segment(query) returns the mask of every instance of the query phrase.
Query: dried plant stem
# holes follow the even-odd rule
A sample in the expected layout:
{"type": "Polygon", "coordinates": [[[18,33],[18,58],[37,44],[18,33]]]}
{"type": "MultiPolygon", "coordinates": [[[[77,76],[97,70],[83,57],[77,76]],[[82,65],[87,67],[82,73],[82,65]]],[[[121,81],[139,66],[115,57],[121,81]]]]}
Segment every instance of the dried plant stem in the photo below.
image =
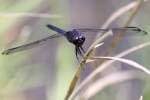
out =
{"type": "MultiPolygon", "coordinates": [[[[73,93],[70,98],[72,99],[70,100],[73,100],[75,97],[76,96],[80,93],[79,91],[83,89],[87,84],[91,82],[94,77],[99,73],[100,73],[107,68],[114,62],[116,61],[114,60],[110,60],[112,61],[106,61],[108,62],[104,63],[101,65],[87,77],[78,87],[73,93]]],[[[150,46],[150,42],[146,42],[146,43],[141,44],[137,46],[131,48],[125,51],[124,51],[121,53],[115,56],[116,58],[120,58],[130,54],[140,49],[150,46]]],[[[147,74],[147,71],[146,72],[147,74]]]]}
{"type": "MultiPolygon", "coordinates": [[[[78,68],[76,72],[74,77],[73,78],[69,87],[69,91],[68,89],[67,94],[64,100],[68,100],[74,89],[79,78],[80,78],[80,74],[82,70],[82,67],[83,69],[85,62],[86,64],[86,61],[91,54],[91,51],[92,53],[95,49],[96,48],[92,48],[89,52],[86,53],[80,64],[77,68],[78,68]]],[[[100,43],[102,44],[99,44],[100,47],[103,43],[100,43]]],[[[97,47],[97,46],[96,45],[96,47],[97,47]]]]}
{"type": "MultiPolygon", "coordinates": [[[[118,44],[121,39],[122,39],[125,34],[125,32],[120,32],[122,33],[116,33],[113,39],[112,40],[110,47],[108,48],[106,54],[105,52],[105,56],[111,55],[113,50],[118,44]]],[[[132,10],[131,14],[126,22],[123,27],[127,27],[131,22],[136,15],[140,8],[143,2],[143,0],[137,0],[139,1],[135,1],[137,2],[135,7],[133,9],[135,10],[132,10]]],[[[98,62],[101,62],[98,64],[101,64],[107,60],[104,59],[98,62]]]]}
{"type": "MultiPolygon", "coordinates": [[[[84,93],[80,93],[80,95],[75,98],[81,98],[80,97],[85,100],[89,99],[90,98],[95,95],[95,94],[99,92],[106,87],[112,84],[117,83],[121,81],[121,82],[126,80],[129,80],[131,76],[132,78],[136,77],[132,75],[130,76],[128,76],[129,74],[129,73],[125,75],[116,75],[116,76],[112,78],[112,75],[107,75],[111,77],[105,77],[101,79],[99,79],[95,82],[91,84],[85,89],[84,93]],[[125,77],[125,80],[124,79],[125,77]]],[[[94,57],[94,59],[108,59],[117,61],[127,64],[132,66],[130,67],[134,67],[140,70],[141,71],[142,71],[147,74],[150,75],[150,70],[147,69],[143,66],[139,64],[138,63],[128,59],[113,57],[103,57],[99,56],[101,57],[94,57]]],[[[137,77],[136,75],[137,79],[139,76],[137,77]]],[[[115,72],[114,74],[116,74],[115,72]]],[[[76,100],[78,99],[74,99],[76,100]]]]}
{"type": "MultiPolygon", "coordinates": [[[[76,85],[78,80],[79,80],[81,71],[83,68],[86,62],[86,61],[90,56],[94,50],[95,45],[96,45],[101,42],[106,38],[112,34],[110,31],[108,32],[101,37],[95,40],[97,41],[93,42],[93,43],[89,48],[84,56],[84,57],[81,61],[79,66],[76,68],[78,68],[73,78],[69,87],[69,91],[68,89],[67,94],[65,97],[65,100],[68,100],[74,89],[76,85]]],[[[109,24],[113,23],[116,19],[128,11],[136,7],[137,6],[139,6],[137,2],[139,1],[136,1],[136,4],[133,5],[128,4],[132,7],[128,9],[123,9],[123,8],[127,8],[128,5],[127,5],[124,7],[122,7],[122,11],[124,13],[118,13],[120,14],[116,13],[121,10],[119,10],[112,15],[113,16],[115,17],[109,17],[113,19],[108,19],[107,24],[104,24],[103,27],[107,26],[108,25],[109,27],[109,24]],[[119,15],[116,15],[117,14],[119,15]]],[[[130,20],[130,21],[128,21],[127,23],[130,24],[128,23],[132,21],[131,20],[135,15],[137,13],[133,13],[131,14],[132,16],[129,17],[130,20]],[[130,18],[131,17],[132,17],[132,18],[130,18]]],[[[136,12],[139,10],[135,11],[136,12]]],[[[139,0],[141,1],[143,0],[139,0]]],[[[138,3],[140,4],[142,3],[138,3]]],[[[124,24],[126,25],[128,24],[124,24]]]]}
{"type": "Polygon", "coordinates": [[[91,86],[87,87],[85,91],[83,91],[85,92],[75,98],[74,100],[88,100],[92,97],[97,93],[100,91],[101,91],[105,88],[111,85],[119,83],[130,80],[139,78],[139,74],[138,76],[137,73],[133,71],[119,71],[121,72],[116,72],[112,74],[106,76],[100,79],[99,79],[95,82],[89,85],[91,86]]]}

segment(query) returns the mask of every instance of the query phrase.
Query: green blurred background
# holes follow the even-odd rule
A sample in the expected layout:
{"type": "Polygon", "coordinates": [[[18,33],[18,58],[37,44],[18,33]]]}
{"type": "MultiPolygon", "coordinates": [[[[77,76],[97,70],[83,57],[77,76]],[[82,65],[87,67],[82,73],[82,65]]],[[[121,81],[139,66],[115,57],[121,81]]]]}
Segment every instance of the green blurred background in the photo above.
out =
{"type": "MultiPolygon", "coordinates": [[[[126,4],[127,4],[133,0],[69,0],[0,0],[0,50],[2,51],[7,48],[13,47],[34,41],[45,37],[55,33],[47,28],[46,24],[50,23],[58,26],[67,30],[71,28],[78,27],[100,27],[111,14],[116,10],[126,4]]],[[[16,53],[8,56],[0,55],[0,100],[63,100],[66,93],[71,80],[76,70],[77,62],[74,52],[74,46],[66,41],[66,39],[62,38],[57,38],[50,41],[39,47],[29,50],[21,52],[16,53]]],[[[140,27],[150,32],[150,23],[149,19],[150,15],[150,2],[146,2],[142,7],[134,20],[132,24],[140,27]]],[[[145,100],[150,100],[149,91],[148,87],[147,90],[143,92],[143,82],[140,82],[138,90],[145,94],[145,100]]],[[[85,48],[88,48],[94,37],[93,35],[87,35],[89,41],[85,44],[85,48]]],[[[144,58],[144,64],[148,67],[150,56],[145,54],[143,58],[144,58]]],[[[114,24],[114,26],[123,25],[124,18],[123,18],[114,24]]],[[[83,79],[91,71],[90,67],[89,69],[85,70],[83,74],[83,79]]],[[[137,100],[135,99],[131,99],[132,97],[125,100],[137,100]]],[[[147,53],[149,50],[144,51],[147,53]]],[[[120,98],[116,100],[121,100],[120,98]]],[[[149,87],[149,85],[146,86],[149,87]]]]}

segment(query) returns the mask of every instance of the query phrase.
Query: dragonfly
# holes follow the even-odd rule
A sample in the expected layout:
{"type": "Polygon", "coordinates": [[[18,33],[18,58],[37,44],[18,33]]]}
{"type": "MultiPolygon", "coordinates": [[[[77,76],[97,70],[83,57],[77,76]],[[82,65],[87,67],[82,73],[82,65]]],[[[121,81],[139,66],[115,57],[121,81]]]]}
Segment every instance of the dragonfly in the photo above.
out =
{"type": "Polygon", "coordinates": [[[83,48],[83,44],[85,43],[86,37],[85,38],[84,33],[89,32],[103,32],[103,33],[105,32],[112,31],[112,33],[121,32],[126,32],[128,31],[136,33],[142,32],[143,34],[147,34],[147,32],[137,27],[123,27],[111,28],[101,29],[97,28],[99,29],[93,28],[75,28],[69,31],[66,31],[56,26],[51,24],[47,24],[46,26],[53,31],[57,32],[59,34],[55,34],[47,37],[40,40],[35,41],[27,44],[11,48],[3,51],[2,53],[3,55],[7,55],[12,54],[16,52],[25,50],[30,49],[34,47],[35,47],[39,46],[43,44],[47,41],[53,38],[57,38],[63,36],[71,43],[75,46],[75,54],[77,59],[79,59],[78,57],[83,55],[85,52],[85,50],[83,48]]]}

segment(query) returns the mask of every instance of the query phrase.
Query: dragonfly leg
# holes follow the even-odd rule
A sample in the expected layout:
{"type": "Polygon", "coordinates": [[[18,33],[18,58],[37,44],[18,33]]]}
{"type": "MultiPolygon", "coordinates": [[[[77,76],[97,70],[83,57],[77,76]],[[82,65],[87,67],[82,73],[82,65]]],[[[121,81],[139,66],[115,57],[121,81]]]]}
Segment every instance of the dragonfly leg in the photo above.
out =
{"type": "Polygon", "coordinates": [[[82,52],[85,53],[85,51],[82,46],[80,47],[82,52]]]}
{"type": "Polygon", "coordinates": [[[77,48],[78,52],[78,56],[79,54],[81,57],[82,53],[79,47],[77,47],[78,49],[77,48]]]}
{"type": "Polygon", "coordinates": [[[78,47],[75,47],[75,54],[78,61],[79,61],[78,52],[78,47]]]}
{"type": "Polygon", "coordinates": [[[79,56],[82,56],[82,58],[85,52],[83,48],[84,47],[80,47],[76,46],[75,48],[75,52],[77,60],[79,61],[79,56]]]}
{"type": "Polygon", "coordinates": [[[83,56],[84,54],[85,53],[82,47],[79,47],[80,56],[84,57],[83,56]]]}

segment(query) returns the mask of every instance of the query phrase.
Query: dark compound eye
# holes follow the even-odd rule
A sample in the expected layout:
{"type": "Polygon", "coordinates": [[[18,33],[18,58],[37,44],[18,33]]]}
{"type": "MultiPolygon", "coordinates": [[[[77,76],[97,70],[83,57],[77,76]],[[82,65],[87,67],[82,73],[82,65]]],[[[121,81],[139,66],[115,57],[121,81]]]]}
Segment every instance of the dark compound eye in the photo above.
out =
{"type": "Polygon", "coordinates": [[[74,41],[73,40],[73,44],[74,44],[79,47],[82,46],[85,40],[85,37],[81,36],[80,37],[76,37],[74,41]]]}
{"type": "Polygon", "coordinates": [[[78,38],[78,40],[80,43],[84,43],[85,39],[85,37],[81,36],[78,38]]]}

